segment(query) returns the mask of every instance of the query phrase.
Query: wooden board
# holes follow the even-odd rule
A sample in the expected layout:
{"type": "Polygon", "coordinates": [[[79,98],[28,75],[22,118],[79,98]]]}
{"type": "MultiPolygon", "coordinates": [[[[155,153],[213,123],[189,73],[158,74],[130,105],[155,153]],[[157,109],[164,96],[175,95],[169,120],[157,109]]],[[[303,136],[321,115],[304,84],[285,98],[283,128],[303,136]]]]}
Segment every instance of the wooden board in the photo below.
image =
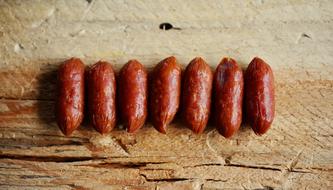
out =
{"type": "Polygon", "coordinates": [[[105,1],[101,0],[81,1],[9,1],[1,0],[0,5],[0,184],[0,189],[190,189],[333,189],[333,171],[333,1],[325,0],[243,1],[239,0],[213,1],[152,1],[105,1]],[[249,127],[245,126],[231,139],[224,139],[210,124],[202,135],[195,135],[178,120],[170,125],[166,135],[159,134],[149,123],[136,134],[128,134],[120,126],[108,135],[99,135],[86,122],[70,137],[64,137],[55,124],[53,106],[56,67],[64,60],[73,56],[80,57],[88,65],[100,59],[111,61],[117,70],[128,60],[134,58],[138,59],[150,69],[160,60],[174,54],[184,67],[194,56],[202,56],[214,69],[223,56],[232,56],[245,68],[254,56],[261,56],[272,66],[276,80],[277,113],[272,127],[268,133],[260,137],[255,135],[249,127]],[[163,22],[171,23],[176,29],[162,30],[158,27],[163,22]]]}

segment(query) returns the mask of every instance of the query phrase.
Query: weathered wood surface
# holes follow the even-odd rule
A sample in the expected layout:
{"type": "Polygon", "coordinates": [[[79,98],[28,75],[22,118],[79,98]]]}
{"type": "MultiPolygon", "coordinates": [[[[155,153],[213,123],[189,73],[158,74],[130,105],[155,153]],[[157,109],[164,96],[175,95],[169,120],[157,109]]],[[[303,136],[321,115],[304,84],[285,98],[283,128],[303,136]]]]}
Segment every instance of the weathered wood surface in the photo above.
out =
{"type": "Polygon", "coordinates": [[[0,189],[101,189],[106,188],[123,189],[272,189],[332,189],[333,174],[333,0],[238,1],[170,1],[166,2],[150,1],[0,1],[0,189]],[[222,56],[232,56],[245,67],[256,54],[268,61],[274,70],[276,81],[277,114],[271,130],[265,136],[257,137],[248,126],[243,126],[237,135],[229,140],[225,139],[210,125],[202,135],[195,135],[178,121],[170,125],[166,135],[159,134],[149,123],[136,134],[128,134],[120,127],[108,135],[101,136],[85,123],[70,137],[63,137],[54,122],[53,103],[56,68],[62,60],[72,56],[81,57],[88,65],[101,59],[111,60],[118,70],[128,59],[137,58],[150,68],[163,58],[174,54],[184,66],[195,56],[203,56],[214,69],[222,56]],[[181,29],[164,31],[158,28],[161,22],[168,22],[181,29]]]}

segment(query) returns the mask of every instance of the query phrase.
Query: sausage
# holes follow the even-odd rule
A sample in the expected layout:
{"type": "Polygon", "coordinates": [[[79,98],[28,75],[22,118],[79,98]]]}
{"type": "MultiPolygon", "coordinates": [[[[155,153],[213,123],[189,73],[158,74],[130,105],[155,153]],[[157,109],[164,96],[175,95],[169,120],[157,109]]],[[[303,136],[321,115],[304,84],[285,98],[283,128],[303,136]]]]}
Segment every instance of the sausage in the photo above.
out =
{"type": "Polygon", "coordinates": [[[244,82],[242,69],[240,68],[235,60],[231,58],[223,58],[222,60],[216,69],[214,76],[213,89],[214,87],[214,98],[215,122],[218,132],[225,137],[228,138],[235,134],[239,129],[241,124],[242,118],[242,110],[244,82]]]}
{"type": "Polygon", "coordinates": [[[150,102],[150,106],[151,118],[153,126],[160,132],[165,134],[167,125],[172,121],[179,107],[181,86],[181,68],[177,62],[175,57],[171,56],[163,60],[156,65],[152,72],[151,77],[150,102]]]}
{"type": "Polygon", "coordinates": [[[126,64],[124,65],[119,74],[119,78],[118,79],[119,83],[118,88],[119,92],[118,96],[119,102],[118,102],[121,118],[128,132],[132,133],[136,131],[144,125],[147,115],[147,72],[141,63],[136,60],[131,60],[126,64]]]}
{"type": "Polygon", "coordinates": [[[79,127],[83,119],[84,113],[84,79],[85,67],[83,63],[80,59],[76,58],[71,58],[60,65],[57,75],[57,89],[56,112],[56,117],[57,123],[64,135],[69,136],[71,135],[73,131],[79,127]]]}
{"type": "Polygon", "coordinates": [[[115,127],[116,123],[116,84],[115,73],[111,65],[107,62],[103,61],[99,61],[92,66],[88,72],[87,79],[88,93],[87,91],[88,99],[88,110],[89,116],[93,126],[99,133],[104,134],[109,132],[115,127]]]}
{"type": "Polygon", "coordinates": [[[203,132],[207,124],[209,118],[211,102],[211,92],[212,88],[213,74],[210,68],[206,62],[202,58],[198,57],[193,59],[186,68],[184,75],[182,87],[182,107],[183,111],[182,113],[185,123],[193,132],[198,134],[203,132]]]}
{"type": "Polygon", "coordinates": [[[248,67],[245,74],[245,105],[246,119],[254,131],[257,135],[261,135],[265,133],[270,127],[273,121],[275,113],[275,99],[274,78],[272,70],[270,66],[261,59],[256,56],[251,62],[248,67]]]}

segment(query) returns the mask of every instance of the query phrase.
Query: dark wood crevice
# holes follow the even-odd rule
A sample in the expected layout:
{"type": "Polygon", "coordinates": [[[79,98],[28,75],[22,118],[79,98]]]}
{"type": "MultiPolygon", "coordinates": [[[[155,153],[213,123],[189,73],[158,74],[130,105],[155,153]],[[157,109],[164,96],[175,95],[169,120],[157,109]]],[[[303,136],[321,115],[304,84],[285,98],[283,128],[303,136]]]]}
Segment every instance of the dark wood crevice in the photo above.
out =
{"type": "Polygon", "coordinates": [[[52,156],[25,156],[19,155],[5,154],[1,154],[1,156],[0,160],[5,159],[19,160],[24,161],[43,162],[54,162],[58,163],[65,162],[63,163],[74,162],[78,162],[94,160],[103,160],[107,158],[97,157],[83,157],[85,156],[79,157],[70,157],[52,156]]]}

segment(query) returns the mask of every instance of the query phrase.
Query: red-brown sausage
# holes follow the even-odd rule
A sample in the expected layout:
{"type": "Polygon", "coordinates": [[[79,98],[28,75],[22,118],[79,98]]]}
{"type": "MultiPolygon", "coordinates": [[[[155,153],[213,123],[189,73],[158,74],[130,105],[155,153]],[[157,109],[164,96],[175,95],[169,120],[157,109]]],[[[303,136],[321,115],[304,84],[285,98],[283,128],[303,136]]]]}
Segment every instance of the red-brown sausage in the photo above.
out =
{"type": "Polygon", "coordinates": [[[80,59],[76,58],[72,58],[65,61],[59,68],[57,76],[57,91],[56,113],[56,117],[57,123],[62,132],[67,136],[71,135],[74,130],[79,127],[83,119],[84,111],[84,75],[85,67],[83,63],[80,59]]]}
{"type": "Polygon", "coordinates": [[[183,117],[187,126],[194,132],[198,134],[203,132],[205,128],[209,118],[211,102],[211,92],[212,88],[213,74],[210,68],[202,58],[198,57],[191,61],[184,72],[182,88],[182,101],[183,117]]]}
{"type": "Polygon", "coordinates": [[[104,134],[109,132],[115,127],[116,123],[116,83],[115,74],[113,68],[108,62],[100,61],[96,63],[89,69],[87,77],[88,97],[88,112],[92,123],[94,127],[99,133],[104,134]]]}
{"type": "Polygon", "coordinates": [[[144,125],[147,115],[147,73],[145,69],[141,63],[136,60],[131,60],[126,64],[124,65],[120,72],[118,80],[120,81],[118,86],[119,92],[118,96],[119,98],[119,107],[121,118],[124,123],[124,125],[127,129],[127,131],[131,133],[136,131],[144,125]]]}
{"type": "Polygon", "coordinates": [[[216,127],[220,134],[227,138],[231,137],[231,136],[237,132],[241,124],[242,118],[243,87],[244,86],[243,73],[241,69],[235,60],[230,58],[223,58],[216,70],[214,77],[214,99],[215,121],[216,127]]]}
{"type": "Polygon", "coordinates": [[[254,131],[257,135],[261,135],[265,133],[269,129],[274,118],[275,110],[275,105],[274,78],[272,70],[270,66],[261,59],[256,56],[251,62],[248,67],[245,74],[245,105],[246,117],[247,121],[251,126],[254,131]]]}
{"type": "Polygon", "coordinates": [[[151,79],[150,100],[150,107],[151,117],[152,123],[156,129],[160,132],[165,134],[167,125],[172,121],[179,107],[181,84],[181,68],[177,62],[175,57],[171,56],[161,61],[154,69],[152,73],[151,79]]]}

